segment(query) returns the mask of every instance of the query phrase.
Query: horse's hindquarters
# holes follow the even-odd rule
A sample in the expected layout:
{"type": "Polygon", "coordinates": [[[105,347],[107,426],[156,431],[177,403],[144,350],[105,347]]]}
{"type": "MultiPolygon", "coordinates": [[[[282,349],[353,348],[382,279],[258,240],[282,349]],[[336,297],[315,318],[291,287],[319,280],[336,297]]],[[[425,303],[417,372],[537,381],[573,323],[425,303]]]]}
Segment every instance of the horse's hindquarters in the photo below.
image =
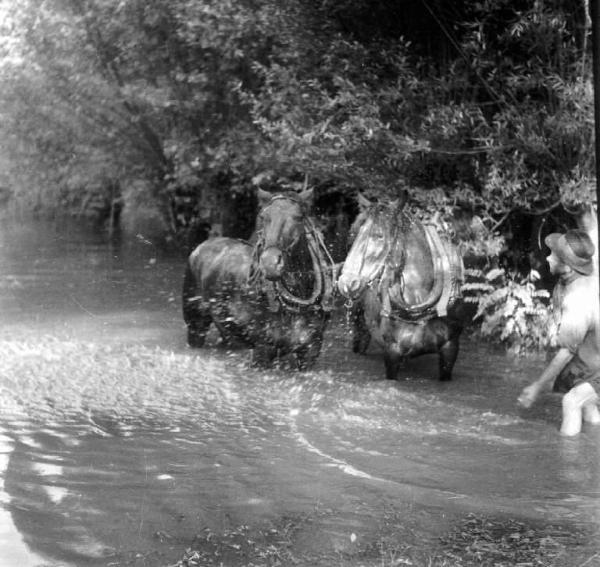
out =
{"type": "Polygon", "coordinates": [[[225,237],[219,237],[202,242],[191,254],[188,260],[189,266],[196,279],[200,293],[209,297],[217,293],[223,284],[235,284],[238,288],[247,280],[252,259],[252,246],[242,241],[225,237]]]}
{"type": "Polygon", "coordinates": [[[242,297],[248,276],[252,253],[252,247],[245,243],[231,238],[221,237],[205,241],[194,250],[188,259],[183,288],[183,316],[188,328],[188,345],[198,348],[203,345],[211,323],[215,324],[224,340],[230,340],[234,338],[244,339],[244,333],[237,331],[243,321],[252,319],[252,314],[248,314],[245,309],[246,303],[242,297]],[[232,314],[237,312],[237,320],[232,314]]]}

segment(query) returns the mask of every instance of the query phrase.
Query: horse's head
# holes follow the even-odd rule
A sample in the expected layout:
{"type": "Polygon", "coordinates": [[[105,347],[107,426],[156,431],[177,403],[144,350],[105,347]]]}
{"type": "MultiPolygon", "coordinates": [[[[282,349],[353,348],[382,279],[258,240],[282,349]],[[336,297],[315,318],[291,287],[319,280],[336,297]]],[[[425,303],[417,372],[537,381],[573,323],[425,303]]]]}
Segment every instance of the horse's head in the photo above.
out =
{"type": "Polygon", "coordinates": [[[384,268],[386,260],[393,249],[395,237],[395,217],[397,213],[398,205],[397,201],[386,204],[372,203],[359,195],[359,203],[362,209],[352,228],[352,232],[356,233],[352,246],[344,262],[341,274],[337,283],[340,293],[348,299],[355,299],[363,292],[365,288],[379,276],[384,268]]]}
{"type": "Polygon", "coordinates": [[[259,189],[258,196],[260,209],[257,220],[257,231],[261,236],[261,251],[259,259],[259,266],[261,271],[268,280],[275,281],[280,280],[288,267],[296,246],[305,242],[305,226],[306,212],[312,200],[312,190],[306,190],[297,194],[273,194],[259,189]]]}

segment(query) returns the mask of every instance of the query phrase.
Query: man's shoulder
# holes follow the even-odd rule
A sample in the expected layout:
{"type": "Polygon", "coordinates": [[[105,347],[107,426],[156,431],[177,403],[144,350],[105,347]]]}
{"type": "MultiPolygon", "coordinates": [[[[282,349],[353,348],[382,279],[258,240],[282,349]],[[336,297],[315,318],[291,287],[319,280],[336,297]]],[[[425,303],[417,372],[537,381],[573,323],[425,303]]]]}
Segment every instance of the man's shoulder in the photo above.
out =
{"type": "Polygon", "coordinates": [[[564,287],[567,292],[580,293],[598,293],[598,280],[595,275],[585,276],[582,275],[572,280],[564,287]]]}
{"type": "Polygon", "coordinates": [[[586,311],[592,311],[598,309],[599,300],[598,283],[595,276],[581,276],[571,281],[564,287],[563,294],[563,305],[566,307],[582,308],[586,311]]]}

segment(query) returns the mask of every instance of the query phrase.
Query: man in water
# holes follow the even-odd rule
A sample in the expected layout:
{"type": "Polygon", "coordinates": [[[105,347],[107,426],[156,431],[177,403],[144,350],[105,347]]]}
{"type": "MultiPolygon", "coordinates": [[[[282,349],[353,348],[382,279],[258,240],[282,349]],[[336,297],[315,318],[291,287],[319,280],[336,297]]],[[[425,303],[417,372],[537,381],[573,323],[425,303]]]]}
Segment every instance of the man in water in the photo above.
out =
{"type": "Polygon", "coordinates": [[[559,382],[566,382],[567,392],[562,399],[562,421],[560,431],[563,436],[575,436],[581,431],[582,422],[600,424],[600,413],[596,404],[598,399],[595,388],[600,387],[600,346],[599,301],[597,275],[593,275],[594,269],[593,258],[595,247],[586,231],[575,229],[562,234],[552,233],[544,240],[551,252],[547,259],[551,273],[560,277],[553,291],[553,307],[555,344],[558,350],[538,379],[524,389],[518,399],[520,405],[526,408],[531,406],[543,388],[560,377],[559,382]]]}

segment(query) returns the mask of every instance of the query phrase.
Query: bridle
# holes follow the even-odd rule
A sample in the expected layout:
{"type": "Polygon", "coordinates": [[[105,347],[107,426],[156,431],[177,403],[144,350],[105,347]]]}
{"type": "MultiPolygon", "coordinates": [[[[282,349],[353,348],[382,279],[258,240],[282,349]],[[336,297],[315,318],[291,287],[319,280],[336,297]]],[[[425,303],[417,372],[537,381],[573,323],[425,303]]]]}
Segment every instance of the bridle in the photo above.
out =
{"type": "MultiPolygon", "coordinates": [[[[292,201],[300,205],[303,215],[302,222],[307,245],[313,268],[315,279],[311,295],[307,298],[298,297],[291,293],[281,281],[267,282],[263,280],[259,264],[261,256],[265,250],[263,230],[258,230],[256,243],[253,250],[252,261],[248,278],[248,283],[256,287],[262,287],[267,286],[267,294],[272,291],[280,304],[293,311],[318,305],[325,311],[331,310],[334,287],[334,282],[336,278],[336,267],[323,240],[322,235],[305,211],[304,204],[298,199],[291,195],[278,194],[273,196],[261,212],[264,213],[276,200],[285,200],[292,201]],[[269,283],[273,286],[269,289],[269,283]]],[[[282,251],[287,257],[290,250],[296,246],[298,239],[296,239],[282,251]]]]}

